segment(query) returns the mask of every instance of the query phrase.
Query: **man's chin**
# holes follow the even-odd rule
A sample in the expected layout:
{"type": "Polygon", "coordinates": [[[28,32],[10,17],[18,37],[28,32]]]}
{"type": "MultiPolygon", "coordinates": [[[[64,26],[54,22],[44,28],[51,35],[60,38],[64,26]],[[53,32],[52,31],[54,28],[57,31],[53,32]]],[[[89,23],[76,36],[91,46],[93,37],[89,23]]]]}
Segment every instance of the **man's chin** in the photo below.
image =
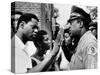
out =
{"type": "Polygon", "coordinates": [[[33,39],[35,38],[31,37],[27,40],[32,41],[33,41],[33,39]]]}
{"type": "Polygon", "coordinates": [[[36,38],[36,35],[31,36],[34,38],[36,38]]]}

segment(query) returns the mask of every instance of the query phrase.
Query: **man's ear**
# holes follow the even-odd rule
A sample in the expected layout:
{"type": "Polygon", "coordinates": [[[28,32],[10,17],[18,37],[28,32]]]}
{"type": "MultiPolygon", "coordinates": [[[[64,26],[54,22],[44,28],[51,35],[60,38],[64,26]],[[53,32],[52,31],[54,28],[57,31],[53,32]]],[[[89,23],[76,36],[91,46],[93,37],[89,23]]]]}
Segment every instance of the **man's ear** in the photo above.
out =
{"type": "Polygon", "coordinates": [[[19,26],[19,27],[23,29],[25,25],[25,23],[26,22],[22,21],[19,26]]]}
{"type": "Polygon", "coordinates": [[[80,28],[84,27],[83,26],[83,21],[78,22],[80,23],[80,28]]]}

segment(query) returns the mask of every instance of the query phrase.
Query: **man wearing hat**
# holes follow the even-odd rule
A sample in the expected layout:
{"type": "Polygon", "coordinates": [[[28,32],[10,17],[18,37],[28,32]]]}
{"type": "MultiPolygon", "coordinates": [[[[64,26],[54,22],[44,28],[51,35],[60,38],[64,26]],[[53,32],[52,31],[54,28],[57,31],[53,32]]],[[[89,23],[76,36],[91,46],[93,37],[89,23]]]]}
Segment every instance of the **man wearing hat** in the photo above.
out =
{"type": "Polygon", "coordinates": [[[74,53],[71,59],[71,62],[69,64],[69,68],[70,70],[85,69],[92,69],[97,68],[97,41],[96,39],[91,32],[90,30],[89,32],[89,24],[91,21],[89,14],[88,14],[82,9],[78,7],[74,6],[73,6],[71,11],[70,18],[68,21],[69,25],[70,24],[69,28],[69,32],[72,39],[73,38],[77,40],[79,40],[78,43],[77,47],[74,49],[76,50],[75,55],[74,53]]]}

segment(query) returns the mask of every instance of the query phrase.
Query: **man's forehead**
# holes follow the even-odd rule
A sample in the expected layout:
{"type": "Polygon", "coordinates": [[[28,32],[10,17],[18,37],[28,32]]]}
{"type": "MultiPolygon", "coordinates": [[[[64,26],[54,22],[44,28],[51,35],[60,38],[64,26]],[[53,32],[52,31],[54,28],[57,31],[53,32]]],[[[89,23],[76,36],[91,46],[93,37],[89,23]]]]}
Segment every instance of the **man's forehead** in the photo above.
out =
{"type": "Polygon", "coordinates": [[[33,18],[29,21],[28,20],[28,24],[29,22],[32,27],[33,25],[35,29],[38,29],[38,21],[33,18]]]}
{"type": "Polygon", "coordinates": [[[76,18],[72,20],[68,23],[72,23],[77,22],[78,18],[76,18]]]}
{"type": "Polygon", "coordinates": [[[33,18],[32,18],[31,17],[31,21],[37,23],[39,22],[35,19],[33,18]]]}

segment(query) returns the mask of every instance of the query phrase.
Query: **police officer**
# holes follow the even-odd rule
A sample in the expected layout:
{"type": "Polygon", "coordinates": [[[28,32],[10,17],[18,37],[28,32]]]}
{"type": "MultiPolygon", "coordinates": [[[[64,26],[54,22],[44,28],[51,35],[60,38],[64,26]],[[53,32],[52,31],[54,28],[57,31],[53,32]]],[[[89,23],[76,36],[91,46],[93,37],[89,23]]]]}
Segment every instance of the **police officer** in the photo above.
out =
{"type": "Polygon", "coordinates": [[[75,55],[74,53],[71,59],[71,62],[69,64],[69,68],[70,70],[83,69],[93,69],[97,68],[97,42],[96,38],[92,35],[91,31],[89,31],[89,23],[91,22],[90,15],[88,14],[82,9],[76,6],[73,6],[71,10],[70,19],[69,17],[68,23],[70,23],[69,30],[70,36],[73,38],[79,39],[77,47],[74,49],[76,50],[75,55]]]}

